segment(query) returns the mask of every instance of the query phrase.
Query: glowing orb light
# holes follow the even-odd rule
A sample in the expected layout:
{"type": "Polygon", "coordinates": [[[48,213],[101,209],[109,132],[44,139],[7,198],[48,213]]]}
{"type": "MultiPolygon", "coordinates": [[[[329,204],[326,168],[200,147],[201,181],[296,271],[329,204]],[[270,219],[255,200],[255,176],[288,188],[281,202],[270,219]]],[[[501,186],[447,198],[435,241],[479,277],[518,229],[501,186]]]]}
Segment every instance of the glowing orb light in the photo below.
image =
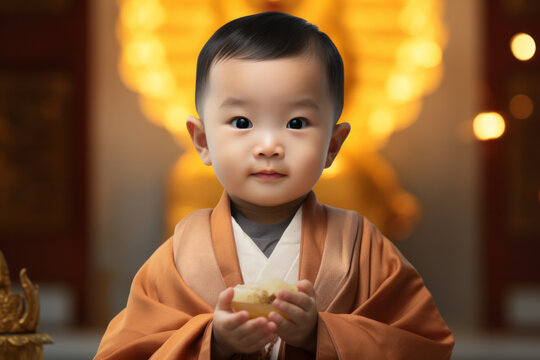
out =
{"type": "Polygon", "coordinates": [[[473,122],[473,129],[475,134],[478,139],[483,140],[487,140],[496,139],[500,137],[504,133],[505,129],[505,124],[504,119],[499,113],[495,112],[483,112],[476,116],[473,122]]]}
{"type": "Polygon", "coordinates": [[[522,61],[526,61],[530,59],[534,56],[536,49],[536,44],[533,38],[529,34],[523,33],[518,33],[512,37],[510,43],[510,47],[513,54],[516,58],[522,61]]]}

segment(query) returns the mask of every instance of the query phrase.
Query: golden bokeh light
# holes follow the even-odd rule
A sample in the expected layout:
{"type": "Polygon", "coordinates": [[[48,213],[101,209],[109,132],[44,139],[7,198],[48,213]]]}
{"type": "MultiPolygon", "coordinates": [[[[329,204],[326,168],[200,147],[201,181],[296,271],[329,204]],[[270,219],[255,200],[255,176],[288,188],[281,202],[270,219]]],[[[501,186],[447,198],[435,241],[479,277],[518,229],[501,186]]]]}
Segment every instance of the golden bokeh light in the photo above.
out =
{"type": "Polygon", "coordinates": [[[513,54],[517,59],[522,61],[526,61],[530,59],[534,56],[536,49],[536,45],[535,41],[531,35],[524,33],[518,33],[512,37],[510,43],[510,47],[513,54]]]}
{"type": "Polygon", "coordinates": [[[165,60],[165,49],[162,42],[154,38],[142,39],[131,41],[126,47],[124,52],[125,62],[131,66],[159,66],[164,64],[165,60]]]}
{"type": "Polygon", "coordinates": [[[400,64],[400,67],[407,68],[411,66],[418,66],[426,68],[433,68],[441,64],[442,58],[442,50],[439,44],[431,40],[416,39],[407,42],[400,46],[398,50],[398,60],[400,64]]]}
{"type": "Polygon", "coordinates": [[[163,24],[165,16],[165,10],[159,1],[152,1],[136,0],[124,3],[121,14],[121,21],[124,27],[132,29],[139,29],[152,30],[158,28],[163,24]]]}
{"type": "Polygon", "coordinates": [[[500,137],[504,133],[505,129],[505,122],[503,117],[499,113],[495,112],[483,112],[476,116],[473,122],[473,128],[475,136],[480,140],[485,140],[496,139],[500,137]]]}
{"type": "Polygon", "coordinates": [[[509,108],[512,115],[513,116],[518,119],[525,119],[531,116],[533,112],[534,108],[533,102],[529,96],[523,94],[519,94],[512,97],[509,104],[509,108]]]}
{"type": "Polygon", "coordinates": [[[391,112],[385,109],[381,109],[371,113],[369,121],[371,122],[369,124],[371,132],[376,136],[379,137],[386,137],[393,131],[394,125],[394,118],[391,112]]]}

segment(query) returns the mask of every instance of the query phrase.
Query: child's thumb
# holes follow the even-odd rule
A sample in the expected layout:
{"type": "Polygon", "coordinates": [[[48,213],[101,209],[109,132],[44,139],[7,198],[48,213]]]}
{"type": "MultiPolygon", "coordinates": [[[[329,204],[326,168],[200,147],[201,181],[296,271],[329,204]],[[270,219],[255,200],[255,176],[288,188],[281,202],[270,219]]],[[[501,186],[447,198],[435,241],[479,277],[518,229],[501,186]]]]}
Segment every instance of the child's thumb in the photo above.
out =
{"type": "Polygon", "coordinates": [[[215,310],[227,311],[230,312],[232,311],[231,304],[234,294],[234,289],[230,287],[223,291],[219,294],[215,310]]]}

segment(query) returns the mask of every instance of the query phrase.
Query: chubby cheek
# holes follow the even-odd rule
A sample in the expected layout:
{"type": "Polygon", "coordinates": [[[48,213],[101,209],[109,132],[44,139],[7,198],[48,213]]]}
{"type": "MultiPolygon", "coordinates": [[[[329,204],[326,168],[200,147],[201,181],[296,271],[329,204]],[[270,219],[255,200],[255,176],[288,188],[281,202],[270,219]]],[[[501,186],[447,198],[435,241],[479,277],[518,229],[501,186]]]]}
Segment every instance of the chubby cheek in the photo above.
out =
{"type": "Polygon", "coordinates": [[[223,131],[217,134],[212,134],[208,137],[210,154],[214,171],[218,179],[224,188],[229,192],[234,192],[235,187],[241,187],[244,179],[248,172],[249,148],[246,143],[245,139],[235,137],[234,135],[227,131],[223,131]]]}
{"type": "Polygon", "coordinates": [[[298,187],[304,189],[311,189],[315,185],[322,173],[326,160],[326,156],[321,156],[320,152],[316,151],[304,153],[304,156],[298,158],[295,162],[296,171],[298,175],[296,179],[298,187]]]}
{"type": "Polygon", "coordinates": [[[236,182],[238,177],[242,171],[240,166],[241,160],[241,156],[230,149],[226,147],[216,147],[217,150],[212,149],[211,153],[212,165],[215,173],[218,179],[222,185],[226,188],[230,186],[236,182]]]}
{"type": "MultiPolygon", "coordinates": [[[[236,188],[241,185],[240,171],[242,170],[237,169],[232,166],[214,166],[214,171],[219,181],[224,188],[230,193],[236,193],[236,188]]],[[[220,164],[224,165],[223,162],[220,164]]]]}

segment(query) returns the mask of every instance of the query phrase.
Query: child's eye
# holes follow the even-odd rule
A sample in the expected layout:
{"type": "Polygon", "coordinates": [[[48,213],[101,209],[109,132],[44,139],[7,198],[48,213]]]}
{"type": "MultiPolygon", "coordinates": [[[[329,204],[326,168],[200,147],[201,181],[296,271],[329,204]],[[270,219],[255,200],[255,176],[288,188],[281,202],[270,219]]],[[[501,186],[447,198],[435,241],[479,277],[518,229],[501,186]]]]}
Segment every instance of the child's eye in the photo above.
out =
{"type": "Polygon", "coordinates": [[[299,129],[303,128],[307,126],[307,122],[306,119],[302,118],[294,118],[290,120],[287,125],[287,128],[295,129],[299,129]]]}
{"type": "Polygon", "coordinates": [[[236,117],[231,121],[231,125],[236,128],[241,129],[245,129],[250,128],[253,126],[250,120],[244,117],[236,117]]]}

